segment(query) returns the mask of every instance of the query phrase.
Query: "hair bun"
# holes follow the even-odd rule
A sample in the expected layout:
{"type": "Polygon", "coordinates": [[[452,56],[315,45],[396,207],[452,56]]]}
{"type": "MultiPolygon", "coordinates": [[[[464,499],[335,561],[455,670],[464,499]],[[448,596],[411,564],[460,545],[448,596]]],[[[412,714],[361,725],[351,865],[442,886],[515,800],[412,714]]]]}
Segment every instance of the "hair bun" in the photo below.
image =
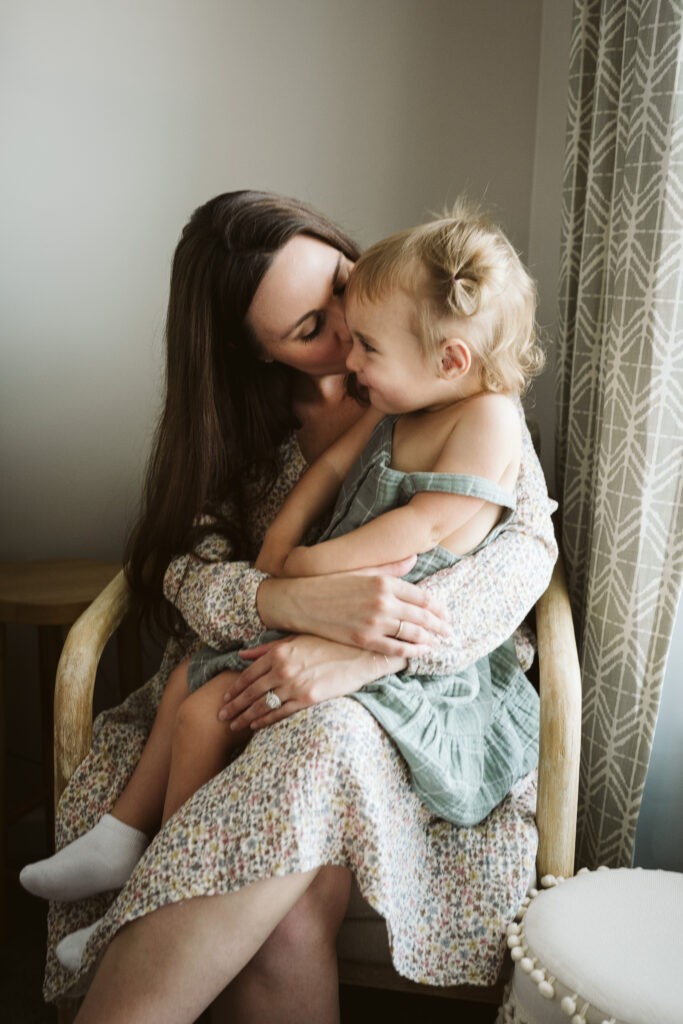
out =
{"type": "Polygon", "coordinates": [[[480,304],[480,291],[479,282],[470,276],[466,276],[462,271],[458,271],[451,277],[451,299],[453,311],[464,316],[470,316],[477,312],[480,304]]]}

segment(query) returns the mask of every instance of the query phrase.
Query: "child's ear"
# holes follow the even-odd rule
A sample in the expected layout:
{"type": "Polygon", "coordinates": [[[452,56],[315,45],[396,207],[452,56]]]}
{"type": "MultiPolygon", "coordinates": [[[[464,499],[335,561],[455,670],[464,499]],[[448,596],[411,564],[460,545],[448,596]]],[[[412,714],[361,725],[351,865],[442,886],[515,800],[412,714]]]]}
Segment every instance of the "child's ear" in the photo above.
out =
{"type": "Polygon", "coordinates": [[[444,339],[441,344],[441,352],[440,365],[443,376],[453,379],[465,375],[472,366],[472,356],[470,348],[466,341],[456,337],[444,339]]]}

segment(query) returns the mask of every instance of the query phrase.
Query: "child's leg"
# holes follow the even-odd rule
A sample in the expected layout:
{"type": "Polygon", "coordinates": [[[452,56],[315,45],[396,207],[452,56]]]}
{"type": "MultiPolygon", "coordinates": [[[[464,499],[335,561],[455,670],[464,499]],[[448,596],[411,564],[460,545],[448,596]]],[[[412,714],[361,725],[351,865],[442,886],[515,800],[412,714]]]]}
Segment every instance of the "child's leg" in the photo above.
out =
{"type": "Polygon", "coordinates": [[[114,817],[142,831],[151,837],[158,831],[161,822],[170,769],[173,736],[178,712],[188,697],[188,674],[189,660],[179,664],[171,673],[164,689],[150,734],[134,771],[113,807],[111,813],[114,817]]]}
{"type": "Polygon", "coordinates": [[[177,712],[173,735],[169,774],[162,819],[162,825],[194,793],[227,765],[231,755],[248,741],[254,733],[248,728],[236,732],[229,729],[229,723],[218,720],[218,712],[223,706],[223,696],[232,673],[223,672],[186,698],[177,712]]]}
{"type": "MultiPolygon", "coordinates": [[[[232,673],[224,672],[207,683],[197,691],[188,695],[185,672],[184,697],[178,704],[177,695],[173,699],[175,711],[172,741],[167,747],[158,737],[152,745],[144,776],[152,785],[157,785],[164,751],[170,761],[162,824],[198,789],[222,769],[229,761],[230,755],[246,744],[253,734],[249,728],[238,732],[230,730],[229,724],[218,720],[217,715],[223,705],[223,696],[232,673]]],[[[76,969],[80,963],[86,943],[100,922],[99,921],[64,938],[55,949],[57,957],[63,965],[72,970],[76,969]]],[[[137,812],[140,806],[134,787],[127,795],[137,812]]],[[[168,740],[168,729],[163,727],[164,740],[168,740]]],[[[118,811],[118,802],[113,810],[118,811]]]]}
{"type": "Polygon", "coordinates": [[[177,712],[187,694],[187,662],[183,662],[170,675],[163,693],[151,732],[132,776],[109,814],[105,815],[95,827],[51,857],[25,867],[20,874],[20,881],[29,892],[47,899],[77,900],[124,884],[160,823],[169,771],[172,735],[177,712]]]}

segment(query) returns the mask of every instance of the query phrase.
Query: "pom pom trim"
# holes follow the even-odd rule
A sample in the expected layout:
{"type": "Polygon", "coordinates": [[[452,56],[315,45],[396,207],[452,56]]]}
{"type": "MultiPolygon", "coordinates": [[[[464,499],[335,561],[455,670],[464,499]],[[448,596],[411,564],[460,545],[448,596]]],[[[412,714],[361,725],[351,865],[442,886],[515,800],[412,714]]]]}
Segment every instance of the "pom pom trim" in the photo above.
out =
{"type": "MultiPolygon", "coordinates": [[[[558,998],[560,1002],[560,1008],[572,1024],[588,1024],[588,1014],[592,1010],[600,1020],[600,1024],[618,1024],[614,1017],[603,1017],[600,1010],[594,1007],[578,993],[566,989],[558,979],[550,975],[547,969],[528,947],[524,927],[524,919],[529,905],[539,894],[539,889],[530,889],[528,895],[523,899],[514,921],[507,926],[507,943],[512,959],[537,987],[540,995],[549,1001],[558,998]],[[558,986],[562,987],[563,991],[558,991],[558,986]]],[[[549,889],[561,884],[566,880],[562,877],[549,874],[541,877],[540,884],[543,889],[549,889]]],[[[582,868],[576,873],[580,875],[590,873],[588,868],[582,868]]],[[[596,871],[605,871],[610,870],[607,866],[600,866],[596,871]]],[[[503,1021],[509,1019],[503,1016],[503,1021]]]]}

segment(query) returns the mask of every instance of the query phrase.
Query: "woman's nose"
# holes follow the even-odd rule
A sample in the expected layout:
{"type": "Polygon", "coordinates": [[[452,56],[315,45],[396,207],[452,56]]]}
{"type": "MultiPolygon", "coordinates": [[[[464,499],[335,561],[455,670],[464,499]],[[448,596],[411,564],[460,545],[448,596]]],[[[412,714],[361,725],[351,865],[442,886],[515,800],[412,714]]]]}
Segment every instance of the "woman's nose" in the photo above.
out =
{"type": "Polygon", "coordinates": [[[351,343],[351,336],[345,319],[343,303],[340,302],[334,311],[333,318],[333,325],[338,338],[342,341],[349,344],[351,343]]]}

